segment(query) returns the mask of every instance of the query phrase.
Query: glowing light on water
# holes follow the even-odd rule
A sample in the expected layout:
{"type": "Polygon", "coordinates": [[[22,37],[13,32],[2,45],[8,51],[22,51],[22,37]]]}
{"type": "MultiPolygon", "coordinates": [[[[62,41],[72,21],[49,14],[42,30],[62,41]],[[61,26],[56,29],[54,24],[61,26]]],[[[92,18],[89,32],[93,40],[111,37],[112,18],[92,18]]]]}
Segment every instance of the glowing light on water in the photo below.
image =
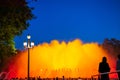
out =
{"type": "MultiPolygon", "coordinates": [[[[102,48],[102,47],[97,44],[99,43],[87,43],[83,44],[81,40],[77,39],[76,40],[70,41],[66,43],[67,42],[63,42],[65,41],[59,42],[58,40],[54,40],[50,42],[52,43],[46,43],[40,44],[31,49],[30,50],[30,76],[33,77],[39,77],[37,76],[46,77],[62,77],[63,75],[66,77],[91,77],[91,75],[99,73],[98,72],[98,65],[100,61],[101,61],[103,56],[106,56],[108,59],[108,61],[113,71],[114,67],[114,59],[110,58],[113,56],[108,55],[102,48]]],[[[14,62],[14,64],[10,65],[11,75],[10,73],[9,77],[17,77],[15,76],[22,77],[26,77],[27,75],[27,50],[17,55],[17,56],[14,62]]]]}

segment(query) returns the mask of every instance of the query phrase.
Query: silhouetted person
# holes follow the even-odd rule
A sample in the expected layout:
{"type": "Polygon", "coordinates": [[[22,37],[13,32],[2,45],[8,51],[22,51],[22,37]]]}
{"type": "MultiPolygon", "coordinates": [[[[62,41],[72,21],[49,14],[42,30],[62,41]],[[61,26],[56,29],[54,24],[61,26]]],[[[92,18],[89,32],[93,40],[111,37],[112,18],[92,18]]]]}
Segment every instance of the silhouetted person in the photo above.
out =
{"type": "MultiPolygon", "coordinates": [[[[116,70],[120,70],[120,53],[118,56],[118,59],[116,63],[116,70]]],[[[119,80],[120,80],[120,72],[117,73],[118,75],[119,80]]]]}
{"type": "MultiPolygon", "coordinates": [[[[107,64],[107,59],[108,58],[104,57],[102,58],[102,62],[99,63],[99,73],[101,73],[110,72],[110,68],[108,62],[107,64]]],[[[109,74],[104,74],[100,76],[100,80],[109,80],[109,74]]]]}
{"type": "Polygon", "coordinates": [[[65,80],[64,76],[62,76],[62,80],[65,80]]]}
{"type": "Polygon", "coordinates": [[[58,80],[58,77],[56,77],[56,80],[58,80]]]}
{"type": "Polygon", "coordinates": [[[38,80],[42,80],[40,76],[36,79],[38,80]]]}

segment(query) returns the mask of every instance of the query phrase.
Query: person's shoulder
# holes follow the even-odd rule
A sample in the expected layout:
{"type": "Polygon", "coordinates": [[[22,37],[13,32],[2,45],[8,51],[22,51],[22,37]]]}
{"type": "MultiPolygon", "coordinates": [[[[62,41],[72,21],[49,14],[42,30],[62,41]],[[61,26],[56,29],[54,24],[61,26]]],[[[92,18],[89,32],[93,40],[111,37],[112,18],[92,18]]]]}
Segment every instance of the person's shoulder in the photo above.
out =
{"type": "Polygon", "coordinates": [[[100,65],[104,63],[100,62],[99,65],[100,63],[100,65]]]}

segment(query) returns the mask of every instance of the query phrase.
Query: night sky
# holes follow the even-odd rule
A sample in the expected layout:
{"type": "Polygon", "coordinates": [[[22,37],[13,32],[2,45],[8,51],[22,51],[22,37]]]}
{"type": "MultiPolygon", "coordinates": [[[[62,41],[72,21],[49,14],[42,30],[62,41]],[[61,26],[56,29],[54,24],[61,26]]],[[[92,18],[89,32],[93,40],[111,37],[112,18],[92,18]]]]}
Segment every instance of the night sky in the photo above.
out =
{"type": "Polygon", "coordinates": [[[14,41],[17,49],[23,49],[23,42],[28,39],[26,38],[27,34],[30,34],[31,36],[31,40],[35,42],[36,45],[40,44],[44,42],[48,42],[48,43],[52,40],[67,41],[65,42],[73,40],[77,38],[82,40],[84,43],[89,42],[96,42],[101,43],[103,42],[105,38],[115,38],[120,40],[120,0],[39,0],[36,2],[32,1],[34,2],[30,2],[29,5],[30,7],[34,7],[33,13],[36,17],[36,18],[30,21],[30,25],[28,29],[24,31],[23,32],[21,36],[16,36],[14,41]]]}

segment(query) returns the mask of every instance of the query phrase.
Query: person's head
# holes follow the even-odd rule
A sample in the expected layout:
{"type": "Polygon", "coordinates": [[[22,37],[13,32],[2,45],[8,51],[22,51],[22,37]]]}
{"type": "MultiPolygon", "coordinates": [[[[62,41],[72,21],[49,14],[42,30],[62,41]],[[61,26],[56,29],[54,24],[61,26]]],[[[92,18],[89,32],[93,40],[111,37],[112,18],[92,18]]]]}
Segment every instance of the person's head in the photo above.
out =
{"type": "Polygon", "coordinates": [[[120,59],[120,53],[118,56],[118,59],[120,59]]]}
{"type": "Polygon", "coordinates": [[[105,57],[103,57],[102,60],[102,62],[107,62],[107,58],[105,57]]]}

